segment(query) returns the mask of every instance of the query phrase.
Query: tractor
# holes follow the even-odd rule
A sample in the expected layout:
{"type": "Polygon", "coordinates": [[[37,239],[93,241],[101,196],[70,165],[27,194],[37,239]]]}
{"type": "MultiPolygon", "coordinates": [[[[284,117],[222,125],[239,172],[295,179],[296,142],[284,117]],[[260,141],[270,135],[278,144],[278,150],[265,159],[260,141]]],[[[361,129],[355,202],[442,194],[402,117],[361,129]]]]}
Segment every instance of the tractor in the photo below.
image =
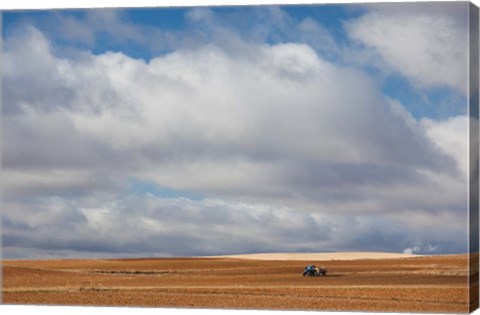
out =
{"type": "Polygon", "coordinates": [[[306,266],[303,272],[303,276],[326,276],[327,270],[324,268],[322,267],[318,268],[314,266],[316,265],[309,265],[307,266],[306,266]]]}

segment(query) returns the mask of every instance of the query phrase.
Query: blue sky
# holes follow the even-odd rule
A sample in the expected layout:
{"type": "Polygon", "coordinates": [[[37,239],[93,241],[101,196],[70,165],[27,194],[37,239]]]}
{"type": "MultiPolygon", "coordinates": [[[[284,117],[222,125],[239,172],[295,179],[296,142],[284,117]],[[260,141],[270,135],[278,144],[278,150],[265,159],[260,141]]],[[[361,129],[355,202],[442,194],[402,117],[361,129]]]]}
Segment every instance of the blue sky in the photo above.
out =
{"type": "MultiPolygon", "coordinates": [[[[360,7],[355,8],[339,5],[318,5],[314,6],[296,5],[289,6],[278,6],[290,17],[298,21],[308,18],[312,18],[326,27],[331,31],[337,41],[344,42],[348,40],[347,36],[343,28],[343,20],[357,17],[366,10],[360,7]]],[[[185,15],[193,9],[190,8],[146,8],[124,9],[112,9],[121,13],[124,20],[134,24],[153,27],[169,31],[180,31],[190,27],[189,22],[185,15]]],[[[74,10],[38,11],[13,11],[4,13],[3,20],[3,32],[5,36],[14,31],[21,25],[26,22],[37,24],[47,23],[51,17],[61,15],[65,17],[71,17],[77,20],[85,20],[86,14],[92,10],[72,9],[74,10]]],[[[258,17],[262,11],[268,10],[272,6],[258,6],[250,7],[241,6],[237,7],[208,7],[214,14],[221,18],[231,26],[237,28],[238,32],[248,31],[255,22],[259,22],[258,17]]],[[[93,51],[98,54],[110,50],[119,50],[123,52],[131,50],[130,43],[120,46],[110,45],[106,43],[96,42],[93,51]]],[[[150,53],[141,50],[132,52],[131,56],[148,60],[154,57],[150,53]]],[[[278,37],[278,41],[283,41],[281,33],[274,33],[271,37],[278,37]]],[[[269,43],[274,43],[271,38],[269,43]]],[[[72,44],[72,41],[65,44],[72,44]]]]}
{"type": "Polygon", "coordinates": [[[356,251],[365,250],[425,253],[453,253],[466,251],[468,125],[466,99],[467,49],[466,3],[222,7],[68,10],[3,12],[3,87],[5,199],[4,251],[8,257],[81,257],[206,255],[228,253],[290,251],[356,251]],[[146,246],[147,240],[168,237],[172,242],[146,246]],[[65,241],[58,244],[53,235],[65,235],[65,241]],[[178,246],[188,241],[199,246],[178,246]]]}

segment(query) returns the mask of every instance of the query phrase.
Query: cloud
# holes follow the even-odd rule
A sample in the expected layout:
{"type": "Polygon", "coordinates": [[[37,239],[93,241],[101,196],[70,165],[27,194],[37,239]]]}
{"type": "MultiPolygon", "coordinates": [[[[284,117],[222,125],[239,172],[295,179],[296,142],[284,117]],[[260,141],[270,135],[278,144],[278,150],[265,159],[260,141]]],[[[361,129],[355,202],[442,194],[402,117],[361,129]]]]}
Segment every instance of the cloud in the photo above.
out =
{"type": "Polygon", "coordinates": [[[403,250],[403,253],[408,254],[415,254],[419,252],[421,250],[420,247],[417,246],[412,248],[407,248],[403,250]]]}
{"type": "Polygon", "coordinates": [[[411,248],[407,248],[403,250],[403,253],[408,254],[416,254],[424,252],[431,254],[431,253],[435,253],[440,248],[437,246],[433,246],[435,245],[428,244],[423,250],[421,247],[417,246],[411,248]]]}
{"type": "Polygon", "coordinates": [[[254,205],[237,203],[228,204],[220,200],[208,199],[195,202],[184,198],[170,199],[160,198],[148,195],[131,195],[114,201],[94,202],[84,199],[73,202],[52,197],[35,201],[37,209],[35,214],[30,206],[25,204],[8,204],[10,210],[4,218],[4,245],[7,249],[11,246],[49,250],[67,250],[97,252],[104,252],[107,256],[120,252],[129,255],[152,253],[160,256],[169,255],[191,255],[229,253],[257,250],[267,251],[278,247],[293,250],[299,242],[311,239],[309,244],[326,238],[329,229],[325,222],[319,222],[310,214],[259,204],[254,205]],[[288,220],[290,224],[284,226],[284,220],[288,220]]]}
{"type": "Polygon", "coordinates": [[[29,68],[23,68],[16,51],[25,51],[28,47],[6,44],[5,60],[11,66],[5,70],[7,90],[13,85],[10,77],[42,78],[50,76],[51,80],[37,80],[39,87],[21,91],[29,95],[7,95],[7,108],[14,112],[6,122],[5,166],[14,169],[57,168],[89,170],[95,168],[111,172],[120,167],[130,172],[178,189],[184,188],[215,194],[262,191],[268,194],[281,195],[288,191],[306,191],[319,185],[311,174],[326,178],[328,183],[355,182],[354,175],[374,185],[383,184],[382,173],[398,171],[396,176],[415,179],[416,167],[438,171],[452,164],[449,156],[437,149],[422,131],[406,124],[404,120],[376,90],[370,79],[360,72],[338,67],[319,58],[309,46],[297,44],[251,45],[256,57],[232,55],[217,46],[207,45],[200,49],[179,51],[146,63],[118,53],[85,56],[77,60],[56,58],[49,49],[48,41],[33,29],[22,42],[41,42],[42,52],[24,58],[32,61],[44,54],[46,61],[33,77],[29,68]],[[45,100],[31,96],[51,89],[45,100]],[[70,93],[56,92],[57,82],[62,82],[62,89],[70,93]],[[265,183],[265,187],[257,187],[252,183],[265,183]],[[294,178],[297,188],[287,181],[294,178]],[[30,142],[31,146],[17,144],[30,142]]]}
{"type": "MultiPolygon", "coordinates": [[[[216,199],[193,201],[183,198],[167,199],[146,194],[124,196],[116,200],[82,198],[75,201],[53,197],[32,200],[31,204],[19,203],[6,203],[9,210],[3,217],[3,243],[5,256],[12,258],[38,258],[57,257],[59,253],[73,257],[83,256],[98,257],[127,257],[154,256],[158,257],[223,254],[278,251],[289,252],[350,250],[383,251],[401,252],[408,244],[425,242],[433,236],[436,242],[444,246],[443,250],[449,251],[467,245],[450,237],[456,232],[456,226],[447,226],[443,231],[433,228],[431,222],[420,224],[426,234],[419,237],[410,226],[395,218],[353,216],[349,217],[301,212],[294,209],[263,204],[231,203],[216,199]]],[[[433,244],[423,250],[419,248],[416,252],[432,252],[433,244]]]]}
{"type": "Polygon", "coordinates": [[[189,33],[178,30],[161,29],[144,23],[135,22],[123,9],[102,8],[68,11],[45,11],[38,15],[24,15],[18,21],[6,24],[5,32],[9,37],[19,36],[30,26],[38,30],[55,43],[51,48],[57,53],[66,55],[78,53],[77,49],[82,49],[88,51],[102,52],[111,50],[116,51],[122,50],[137,57],[140,55],[148,60],[148,56],[164,53],[183,45],[188,46],[192,45],[199,39],[189,33]]]}
{"type": "Polygon", "coordinates": [[[4,41],[4,133],[3,174],[5,205],[5,252],[17,255],[19,246],[38,254],[51,252],[120,255],[178,255],[211,254],[248,251],[345,250],[363,249],[400,251],[417,245],[444,241],[443,252],[461,251],[466,240],[466,174],[462,173],[464,155],[452,151],[450,143],[463,150],[467,140],[460,126],[464,118],[460,117],[446,121],[414,120],[400,103],[384,97],[373,80],[362,71],[337,65],[324,59],[309,45],[296,43],[262,44],[238,38],[185,48],[146,61],[111,51],[96,55],[85,51],[64,55],[54,50],[52,42],[38,29],[29,27],[4,41]],[[132,178],[177,191],[187,191],[207,197],[199,201],[177,198],[163,198],[132,194],[129,187],[132,178]],[[456,130],[447,144],[441,137],[450,130],[456,130]],[[416,216],[416,222],[404,222],[408,216],[416,216]],[[41,221],[51,215],[52,221],[41,221]]]}
{"type": "Polygon", "coordinates": [[[468,162],[468,142],[464,139],[467,139],[469,135],[468,133],[469,123],[467,116],[454,116],[442,121],[437,121],[426,118],[422,119],[421,122],[425,127],[427,134],[440,149],[451,156],[455,157],[455,160],[459,169],[463,174],[467,174],[469,169],[468,162]]]}
{"type": "Polygon", "coordinates": [[[232,51],[244,50],[244,40],[260,43],[269,42],[275,43],[296,42],[308,44],[326,57],[334,58],[338,48],[332,36],[327,29],[316,20],[308,18],[298,20],[289,15],[284,9],[274,6],[264,7],[239,7],[234,10],[224,10],[216,8],[196,7],[184,10],[183,16],[178,18],[178,22],[165,27],[162,15],[151,24],[140,22],[126,10],[108,8],[89,10],[61,11],[46,11],[38,15],[24,15],[16,21],[5,25],[5,34],[12,37],[24,31],[25,26],[31,25],[56,43],[52,48],[58,53],[66,55],[79,53],[75,50],[79,48],[96,52],[121,51],[127,55],[147,59],[182,48],[197,48],[212,42],[229,46],[232,51]]]}
{"type": "Polygon", "coordinates": [[[375,53],[393,69],[410,79],[412,83],[426,89],[434,87],[448,87],[461,92],[466,96],[467,82],[467,69],[468,35],[466,23],[468,11],[465,4],[458,3],[456,4],[439,4],[426,6],[422,4],[404,4],[393,6],[373,6],[373,11],[363,15],[355,20],[346,22],[346,28],[350,37],[373,49],[375,53]]]}

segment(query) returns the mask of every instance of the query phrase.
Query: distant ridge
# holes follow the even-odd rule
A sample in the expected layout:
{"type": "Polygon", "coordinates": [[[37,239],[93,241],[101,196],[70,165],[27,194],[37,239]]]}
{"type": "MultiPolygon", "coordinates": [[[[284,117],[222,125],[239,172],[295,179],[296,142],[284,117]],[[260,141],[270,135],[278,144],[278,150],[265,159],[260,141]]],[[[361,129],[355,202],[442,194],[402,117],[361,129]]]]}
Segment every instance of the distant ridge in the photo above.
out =
{"type": "Polygon", "coordinates": [[[388,259],[411,258],[424,256],[420,255],[399,253],[375,252],[334,252],[332,253],[267,253],[245,254],[210,256],[206,256],[209,258],[229,258],[242,259],[265,260],[351,260],[374,259],[388,259]]]}

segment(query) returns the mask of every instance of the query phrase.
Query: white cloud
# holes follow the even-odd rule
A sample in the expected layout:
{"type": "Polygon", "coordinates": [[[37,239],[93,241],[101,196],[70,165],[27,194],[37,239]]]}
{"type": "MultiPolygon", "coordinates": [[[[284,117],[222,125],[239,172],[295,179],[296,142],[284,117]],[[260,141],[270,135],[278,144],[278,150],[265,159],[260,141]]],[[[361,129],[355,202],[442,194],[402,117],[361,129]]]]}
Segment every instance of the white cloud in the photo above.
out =
{"type": "Polygon", "coordinates": [[[403,253],[408,254],[415,254],[422,253],[431,254],[435,254],[440,248],[439,246],[431,245],[432,244],[427,244],[427,245],[423,247],[417,246],[409,248],[404,249],[403,252],[403,253]]]}
{"type": "Polygon", "coordinates": [[[420,247],[417,246],[412,248],[407,248],[403,250],[403,253],[408,254],[416,254],[420,251],[420,247]]]}
{"type": "Polygon", "coordinates": [[[455,158],[459,169],[466,175],[469,170],[468,160],[469,150],[468,145],[470,144],[466,140],[469,136],[469,122],[467,116],[454,116],[456,117],[451,117],[443,121],[438,121],[426,118],[421,119],[421,123],[425,128],[428,136],[442,151],[455,158]]]}
{"type": "Polygon", "coordinates": [[[452,88],[466,94],[467,86],[467,75],[468,29],[466,24],[468,11],[465,4],[460,3],[455,5],[449,4],[443,4],[424,6],[422,4],[418,5],[377,6],[375,11],[362,15],[359,19],[347,22],[346,27],[351,38],[359,41],[369,47],[374,48],[376,53],[392,68],[410,79],[413,84],[425,88],[444,86],[452,88]]]}
{"type": "MultiPolygon", "coordinates": [[[[22,58],[33,61],[44,53],[46,61],[35,75],[17,59],[17,50],[23,51],[27,47],[7,45],[5,59],[15,70],[5,70],[7,89],[11,86],[10,76],[20,76],[39,83],[38,89],[30,89],[27,95],[13,95],[6,106],[16,113],[6,120],[6,143],[5,166],[28,168],[38,166],[116,169],[120,165],[133,174],[148,173],[150,178],[164,185],[216,193],[223,191],[256,190],[254,183],[264,183],[279,195],[293,188],[287,178],[295,173],[305,174],[342,164],[361,167],[367,164],[389,167],[422,168],[443,168],[442,155],[421,132],[406,124],[403,117],[391,109],[367,76],[359,72],[337,67],[322,60],[307,45],[287,44],[273,46],[253,45],[249,47],[257,57],[230,55],[217,46],[206,46],[201,49],[180,51],[153,60],[147,64],[118,53],[108,53],[98,56],[88,55],[77,60],[66,60],[53,56],[45,39],[39,39],[39,33],[33,30],[24,43],[43,41],[42,53],[22,58]],[[47,95],[45,100],[31,97],[51,88],[52,92],[47,95]],[[62,82],[62,93],[54,93],[55,82],[62,82]],[[17,146],[29,141],[32,146],[17,146]],[[52,80],[31,79],[47,77],[52,80]],[[29,156],[37,157],[27,161],[29,156]]],[[[312,185],[298,178],[299,191],[312,185]]]]}

